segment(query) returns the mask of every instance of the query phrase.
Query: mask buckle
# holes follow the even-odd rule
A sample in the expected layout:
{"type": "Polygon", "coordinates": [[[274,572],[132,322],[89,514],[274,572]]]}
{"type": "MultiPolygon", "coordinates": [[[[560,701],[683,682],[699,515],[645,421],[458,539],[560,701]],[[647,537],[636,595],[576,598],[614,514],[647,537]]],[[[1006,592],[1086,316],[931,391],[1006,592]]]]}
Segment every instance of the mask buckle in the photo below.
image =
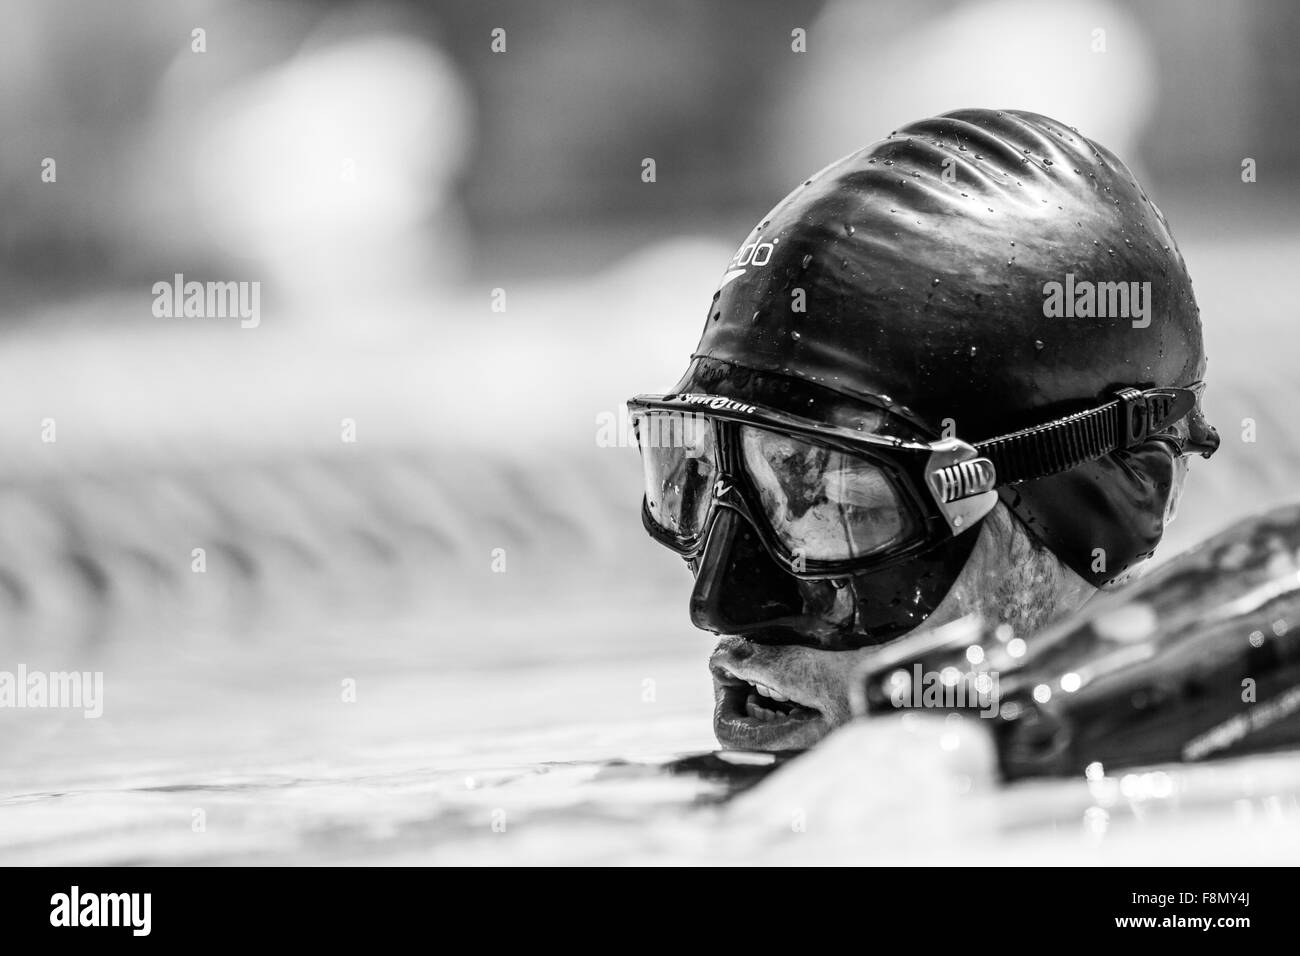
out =
{"type": "Polygon", "coordinates": [[[1144,392],[1133,388],[1122,388],[1115,393],[1120,405],[1120,448],[1131,449],[1189,413],[1196,400],[1195,393],[1188,389],[1176,388],[1163,388],[1151,389],[1144,392]]]}
{"type": "Polygon", "coordinates": [[[932,451],[925,470],[926,483],[940,511],[954,536],[978,523],[996,505],[997,471],[992,461],[979,455],[973,446],[956,438],[948,438],[931,444],[932,451]]]}

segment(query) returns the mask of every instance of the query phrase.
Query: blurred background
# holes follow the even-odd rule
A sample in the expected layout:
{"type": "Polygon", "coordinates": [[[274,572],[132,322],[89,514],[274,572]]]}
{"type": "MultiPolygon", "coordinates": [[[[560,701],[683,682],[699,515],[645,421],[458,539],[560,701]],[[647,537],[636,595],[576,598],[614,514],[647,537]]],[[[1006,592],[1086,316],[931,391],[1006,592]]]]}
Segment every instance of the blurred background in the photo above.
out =
{"type": "Polygon", "coordinates": [[[1297,312],[1289,284],[1300,254],[1300,63],[1293,54],[1300,9],[1284,0],[1215,3],[994,0],[728,0],[704,5],[675,0],[429,3],[0,0],[0,666],[104,671],[105,716],[0,710],[0,852],[17,861],[384,857],[400,839],[476,827],[480,806],[429,816],[427,771],[470,768],[710,749],[709,640],[688,626],[686,569],[640,531],[638,465],[621,416],[631,393],[667,389],[684,368],[725,262],[756,220],[811,172],[911,120],[970,105],[1035,110],[1065,121],[1124,157],[1168,216],[1196,283],[1210,356],[1207,407],[1225,442],[1213,463],[1196,462],[1165,557],[1252,510],[1296,496],[1297,312]],[[156,316],[154,283],[259,282],[260,320],[156,316]],[[195,801],[221,810],[206,842],[189,840],[195,801]]]}

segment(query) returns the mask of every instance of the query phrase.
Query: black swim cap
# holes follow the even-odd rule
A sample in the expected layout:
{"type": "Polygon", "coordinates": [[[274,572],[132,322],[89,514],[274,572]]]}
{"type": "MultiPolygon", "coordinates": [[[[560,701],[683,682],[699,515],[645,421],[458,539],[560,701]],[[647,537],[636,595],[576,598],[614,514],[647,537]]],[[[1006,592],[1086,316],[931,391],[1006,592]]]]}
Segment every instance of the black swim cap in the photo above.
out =
{"type": "MultiPolygon", "coordinates": [[[[1200,320],[1189,276],[1164,217],[1120,160],[1073,129],[1034,113],[971,109],[913,123],[833,164],[792,192],[753,230],[727,268],[691,366],[676,390],[691,390],[702,377],[721,395],[728,377],[796,380],[854,406],[877,406],[931,438],[946,431],[972,443],[1096,406],[1122,387],[1195,386],[1206,369],[1200,320]],[[1046,307],[1052,282],[1067,291],[1066,318],[1046,307]]],[[[1001,497],[1036,537],[1085,579],[1100,587],[1152,553],[1162,534],[1179,444],[1208,454],[1219,441],[1197,404],[1176,442],[1160,436],[1059,474],[1002,488],[1001,497]]],[[[796,410],[813,417],[841,412],[823,405],[796,410]]]]}

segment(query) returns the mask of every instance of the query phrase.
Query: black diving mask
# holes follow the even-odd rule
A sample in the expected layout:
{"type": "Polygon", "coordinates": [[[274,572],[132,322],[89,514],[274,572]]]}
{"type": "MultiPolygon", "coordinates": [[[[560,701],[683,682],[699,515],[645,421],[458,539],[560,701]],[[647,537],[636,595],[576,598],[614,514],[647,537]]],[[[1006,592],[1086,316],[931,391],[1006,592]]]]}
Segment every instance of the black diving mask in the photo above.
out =
{"type": "Polygon", "coordinates": [[[753,528],[767,553],[783,571],[805,580],[840,578],[891,565],[928,550],[975,527],[997,502],[997,487],[1061,472],[1170,429],[1194,407],[1198,392],[1193,388],[1123,389],[1097,407],[1007,435],[972,444],[952,437],[927,442],[888,437],[797,416],[777,409],[715,395],[679,394],[636,397],[627,403],[643,460],[646,488],[641,517],[649,535],[691,562],[701,556],[719,511],[730,508],[753,528]]]}

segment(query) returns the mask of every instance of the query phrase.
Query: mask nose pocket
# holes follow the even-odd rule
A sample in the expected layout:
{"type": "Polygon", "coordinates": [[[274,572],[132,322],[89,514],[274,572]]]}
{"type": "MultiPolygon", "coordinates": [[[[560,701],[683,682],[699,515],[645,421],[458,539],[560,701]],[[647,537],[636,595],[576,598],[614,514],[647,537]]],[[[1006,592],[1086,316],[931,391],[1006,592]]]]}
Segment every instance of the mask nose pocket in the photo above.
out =
{"type": "Polygon", "coordinates": [[[802,596],[795,578],[782,570],[769,556],[752,526],[732,508],[724,507],[717,510],[703,550],[694,564],[696,579],[690,602],[690,615],[693,624],[698,628],[716,633],[741,634],[759,629],[776,627],[802,616],[804,608],[802,596]]]}

